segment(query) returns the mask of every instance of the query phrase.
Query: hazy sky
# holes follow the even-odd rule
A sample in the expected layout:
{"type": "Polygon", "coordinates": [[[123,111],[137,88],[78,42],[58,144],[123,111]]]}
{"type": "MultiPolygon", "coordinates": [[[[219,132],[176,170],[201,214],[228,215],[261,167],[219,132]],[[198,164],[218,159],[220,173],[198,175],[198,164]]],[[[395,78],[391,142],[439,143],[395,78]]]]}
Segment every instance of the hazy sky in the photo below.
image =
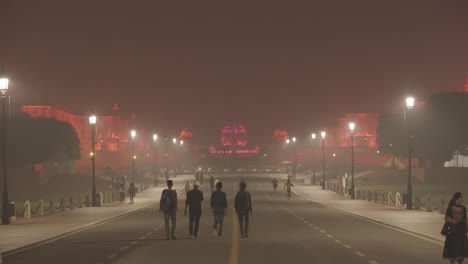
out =
{"type": "Polygon", "coordinates": [[[0,0],[0,65],[4,65],[11,79],[12,96],[18,104],[47,103],[60,104],[84,114],[92,112],[107,113],[113,103],[118,103],[125,114],[136,113],[141,126],[170,133],[189,127],[205,142],[217,142],[224,123],[228,121],[245,122],[251,143],[269,141],[275,128],[283,127],[294,134],[305,134],[344,113],[353,112],[384,112],[395,108],[410,89],[418,98],[424,98],[436,91],[462,89],[464,75],[468,75],[468,0],[387,0],[229,1],[83,0],[77,1],[23,0],[0,0]]]}

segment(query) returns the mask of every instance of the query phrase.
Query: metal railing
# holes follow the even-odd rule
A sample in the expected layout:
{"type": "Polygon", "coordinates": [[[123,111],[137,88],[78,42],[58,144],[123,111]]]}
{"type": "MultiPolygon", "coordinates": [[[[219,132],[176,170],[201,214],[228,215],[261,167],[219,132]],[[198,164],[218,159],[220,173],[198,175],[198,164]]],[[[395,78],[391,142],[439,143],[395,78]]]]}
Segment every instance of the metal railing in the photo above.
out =
{"type": "MultiPolygon", "coordinates": [[[[34,216],[41,216],[53,214],[59,212],[63,212],[67,210],[72,210],[85,207],[91,207],[91,200],[89,195],[79,195],[75,196],[70,196],[67,203],[63,196],[59,200],[58,204],[53,200],[48,201],[47,203],[43,200],[39,200],[34,210],[32,207],[32,203],[28,200],[24,201],[24,206],[22,210],[22,216],[26,219],[30,219],[34,216]]],[[[107,204],[119,201],[119,192],[105,192],[103,193],[98,193],[98,200],[99,204],[107,204]]],[[[139,190],[142,191],[148,189],[150,185],[142,185],[139,190]]]]}
{"type": "MultiPolygon", "coordinates": [[[[379,192],[367,189],[368,190],[355,188],[355,198],[358,200],[365,200],[371,202],[379,203],[385,205],[397,207],[401,207],[405,206],[404,195],[398,192],[395,193],[391,192],[379,192]]],[[[418,210],[424,210],[428,212],[437,212],[444,215],[447,205],[446,200],[442,198],[438,199],[436,203],[434,203],[430,195],[426,195],[423,200],[420,195],[415,195],[413,201],[413,209],[418,210]]],[[[336,182],[326,182],[326,188],[339,194],[349,197],[350,195],[346,189],[341,185],[336,182]]]]}

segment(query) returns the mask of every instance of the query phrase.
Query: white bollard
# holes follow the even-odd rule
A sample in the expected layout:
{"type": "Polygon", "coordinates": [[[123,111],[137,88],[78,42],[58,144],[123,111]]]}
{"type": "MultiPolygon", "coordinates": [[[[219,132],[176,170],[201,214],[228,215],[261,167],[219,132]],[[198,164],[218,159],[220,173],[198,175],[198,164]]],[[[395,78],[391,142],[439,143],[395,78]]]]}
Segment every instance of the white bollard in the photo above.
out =
{"type": "Polygon", "coordinates": [[[446,212],[446,208],[445,203],[443,199],[440,199],[439,202],[439,213],[441,214],[445,214],[446,212]]]}
{"type": "Polygon", "coordinates": [[[38,210],[38,215],[43,216],[44,214],[44,205],[43,200],[41,200],[39,201],[38,210]]]}
{"type": "Polygon", "coordinates": [[[393,205],[392,201],[393,197],[393,196],[391,192],[390,192],[387,194],[388,202],[387,204],[389,205],[393,205]]]}
{"type": "Polygon", "coordinates": [[[395,197],[396,203],[396,207],[400,207],[401,205],[401,201],[400,203],[401,198],[401,194],[398,192],[397,192],[395,197]]]}
{"type": "Polygon", "coordinates": [[[31,206],[29,200],[26,200],[25,203],[24,208],[25,206],[24,215],[24,219],[31,219],[31,206]]]}
{"type": "Polygon", "coordinates": [[[433,210],[432,201],[430,195],[427,195],[426,198],[426,211],[428,212],[432,212],[433,210]]]}

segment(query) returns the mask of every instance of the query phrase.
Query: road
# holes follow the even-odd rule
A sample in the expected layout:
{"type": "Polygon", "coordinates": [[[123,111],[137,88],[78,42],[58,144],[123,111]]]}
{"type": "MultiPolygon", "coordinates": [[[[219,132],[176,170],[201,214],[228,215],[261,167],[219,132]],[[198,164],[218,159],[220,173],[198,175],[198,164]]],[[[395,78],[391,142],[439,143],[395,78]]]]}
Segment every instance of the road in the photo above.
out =
{"type": "Polygon", "coordinates": [[[229,199],[229,213],[225,221],[225,231],[222,239],[215,238],[212,229],[212,217],[209,211],[209,189],[207,182],[201,189],[206,193],[198,240],[190,240],[188,232],[188,217],[183,217],[184,194],[180,195],[176,234],[177,240],[165,241],[163,218],[157,211],[156,206],[93,227],[48,243],[27,249],[4,258],[4,263],[10,264],[31,263],[105,264],[112,263],[120,264],[171,263],[179,264],[192,263],[216,264],[225,263],[231,264],[242,263],[328,263],[426,263],[441,263],[442,246],[436,243],[315,204],[294,196],[289,201],[281,189],[275,194],[271,191],[271,177],[250,175],[220,175],[229,199]],[[249,238],[240,238],[232,203],[241,176],[246,180],[253,199],[254,211],[249,238]]]}

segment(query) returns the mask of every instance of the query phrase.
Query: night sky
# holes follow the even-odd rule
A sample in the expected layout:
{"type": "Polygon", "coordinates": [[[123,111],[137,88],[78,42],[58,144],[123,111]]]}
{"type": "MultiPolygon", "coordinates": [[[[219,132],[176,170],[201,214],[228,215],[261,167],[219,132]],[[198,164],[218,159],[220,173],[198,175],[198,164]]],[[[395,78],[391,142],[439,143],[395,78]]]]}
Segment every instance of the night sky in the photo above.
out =
{"type": "Polygon", "coordinates": [[[136,113],[140,126],[170,134],[188,127],[201,142],[217,143],[224,122],[239,121],[246,123],[250,143],[264,143],[271,139],[274,129],[283,127],[295,135],[303,135],[347,112],[383,112],[395,109],[409,90],[419,98],[427,99],[432,92],[461,90],[464,76],[468,75],[468,0],[405,0],[241,1],[158,1],[82,0],[78,1],[20,0],[0,0],[0,65],[4,65],[11,80],[11,95],[17,104],[60,104],[82,114],[110,112],[112,103],[119,103],[124,114],[136,113]]]}

